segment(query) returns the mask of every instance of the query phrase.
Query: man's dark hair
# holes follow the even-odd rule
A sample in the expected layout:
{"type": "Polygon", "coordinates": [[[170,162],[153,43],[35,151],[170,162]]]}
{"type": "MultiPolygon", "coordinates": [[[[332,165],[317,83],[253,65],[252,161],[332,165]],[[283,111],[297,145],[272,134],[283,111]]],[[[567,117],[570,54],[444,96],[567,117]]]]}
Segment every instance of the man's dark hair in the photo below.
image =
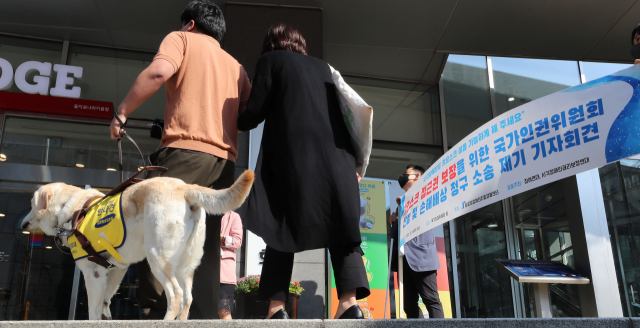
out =
{"type": "Polygon", "coordinates": [[[263,48],[261,54],[263,54],[277,50],[286,50],[296,52],[307,55],[306,42],[301,33],[293,26],[283,23],[279,23],[270,27],[263,43],[263,48]]]}
{"type": "Polygon", "coordinates": [[[631,43],[633,46],[634,39],[636,34],[640,34],[640,24],[638,24],[633,30],[631,36],[631,43]]]}
{"type": "Polygon", "coordinates": [[[422,166],[411,164],[409,165],[408,165],[406,169],[414,169],[412,170],[420,172],[420,175],[423,175],[426,171],[422,166]]]}
{"type": "Polygon", "coordinates": [[[182,23],[187,24],[193,19],[198,30],[204,34],[208,35],[221,42],[226,30],[226,26],[223,14],[220,8],[213,2],[206,0],[194,0],[189,3],[182,13],[181,18],[182,23]]]}

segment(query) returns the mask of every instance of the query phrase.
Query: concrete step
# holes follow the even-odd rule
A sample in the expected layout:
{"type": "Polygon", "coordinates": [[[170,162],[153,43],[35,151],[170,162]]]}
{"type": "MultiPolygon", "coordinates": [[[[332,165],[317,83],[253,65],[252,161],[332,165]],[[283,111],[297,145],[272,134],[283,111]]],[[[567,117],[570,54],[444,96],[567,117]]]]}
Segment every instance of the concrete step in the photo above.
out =
{"type": "Polygon", "coordinates": [[[8,321],[0,322],[0,328],[115,328],[209,328],[213,327],[236,328],[254,327],[267,328],[297,327],[312,328],[344,328],[348,327],[365,328],[373,327],[377,328],[396,327],[408,328],[418,327],[441,328],[449,327],[488,328],[498,327],[517,328],[544,327],[553,328],[640,328],[640,318],[559,318],[557,319],[443,319],[421,320],[417,319],[405,320],[322,320],[318,319],[312,320],[234,320],[230,321],[216,320],[161,321],[143,321],[139,320],[123,321],[8,321]]]}

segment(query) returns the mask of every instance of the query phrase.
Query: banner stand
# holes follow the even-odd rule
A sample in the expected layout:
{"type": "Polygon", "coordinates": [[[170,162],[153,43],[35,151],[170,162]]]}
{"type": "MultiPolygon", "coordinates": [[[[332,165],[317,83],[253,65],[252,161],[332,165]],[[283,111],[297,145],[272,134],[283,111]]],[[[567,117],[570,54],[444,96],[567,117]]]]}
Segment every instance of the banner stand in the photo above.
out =
{"type": "Polygon", "coordinates": [[[404,302],[403,279],[403,256],[399,254],[398,257],[398,285],[397,287],[399,291],[399,300],[395,300],[399,303],[399,313],[396,313],[396,318],[399,319],[406,319],[406,316],[404,312],[404,302]]]}
{"type": "MultiPolygon", "coordinates": [[[[387,314],[387,307],[390,303],[388,301],[390,297],[389,292],[390,294],[390,287],[389,289],[390,284],[389,282],[391,279],[392,268],[391,265],[393,253],[393,249],[394,239],[393,235],[392,235],[390,244],[391,248],[389,252],[388,270],[387,281],[387,287],[386,291],[385,300],[384,319],[387,319],[386,312],[387,314]]],[[[393,230],[393,224],[392,226],[392,232],[393,230]]]]}

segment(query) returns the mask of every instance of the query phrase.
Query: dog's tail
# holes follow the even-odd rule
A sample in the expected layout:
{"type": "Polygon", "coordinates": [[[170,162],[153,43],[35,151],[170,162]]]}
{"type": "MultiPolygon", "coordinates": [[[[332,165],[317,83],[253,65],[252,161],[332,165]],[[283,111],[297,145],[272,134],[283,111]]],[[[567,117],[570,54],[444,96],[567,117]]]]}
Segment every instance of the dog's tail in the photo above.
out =
{"type": "Polygon", "coordinates": [[[240,207],[246,198],[251,188],[254,178],[254,172],[246,169],[230,188],[221,190],[216,190],[195,185],[186,185],[181,187],[184,191],[184,196],[188,204],[198,206],[204,208],[207,213],[212,214],[222,214],[240,207]]]}

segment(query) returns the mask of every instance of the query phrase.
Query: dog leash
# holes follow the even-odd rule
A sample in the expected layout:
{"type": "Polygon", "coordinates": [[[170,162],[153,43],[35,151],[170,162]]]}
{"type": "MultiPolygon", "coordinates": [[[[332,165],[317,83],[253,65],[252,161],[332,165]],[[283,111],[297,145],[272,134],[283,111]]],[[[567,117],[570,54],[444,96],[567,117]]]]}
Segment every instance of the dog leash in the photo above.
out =
{"type": "Polygon", "coordinates": [[[120,183],[124,182],[123,173],[122,148],[122,137],[126,137],[136,148],[140,155],[143,163],[142,167],[146,167],[146,162],[143,154],[141,150],[135,141],[128,135],[124,129],[127,122],[122,122],[122,121],[117,114],[116,108],[114,106],[113,115],[120,124],[120,128],[119,133],[120,138],[117,139],[118,151],[119,164],[120,178],[120,183]]]}
{"type": "Polygon", "coordinates": [[[123,191],[128,187],[141,181],[137,176],[147,171],[158,171],[165,172],[169,169],[158,166],[146,166],[146,162],[143,153],[135,141],[128,135],[124,129],[125,123],[118,116],[114,107],[113,115],[120,124],[119,137],[117,141],[118,147],[118,151],[120,178],[120,184],[113,189],[103,197],[94,197],[89,200],[83,205],[82,209],[74,213],[72,220],[72,230],[66,230],[61,227],[57,228],[58,232],[54,238],[54,242],[56,246],[62,253],[71,254],[63,249],[60,237],[67,237],[74,234],[82,244],[82,248],[90,254],[89,260],[106,268],[110,268],[114,265],[100,256],[93,248],[84,235],[77,230],[87,212],[93,207],[98,204],[104,199],[123,191]],[[125,181],[123,176],[122,145],[122,137],[126,137],[137,149],[142,159],[143,168],[129,178],[125,181]]]}
{"type": "MultiPolygon", "coordinates": [[[[118,167],[120,174],[120,184],[113,189],[108,193],[102,199],[113,195],[125,189],[129,186],[142,180],[136,178],[136,176],[146,171],[161,171],[166,173],[167,169],[162,167],[146,166],[146,162],[143,153],[133,138],[128,135],[124,129],[126,122],[122,122],[118,115],[114,106],[113,115],[120,124],[119,137],[117,140],[118,150],[118,167]],[[126,180],[130,183],[124,184],[123,168],[122,143],[122,137],[126,137],[136,148],[140,154],[143,166],[143,168],[126,180]]],[[[89,206],[84,206],[82,210],[83,214],[89,211],[91,208],[100,203],[100,200],[89,206]]]]}

